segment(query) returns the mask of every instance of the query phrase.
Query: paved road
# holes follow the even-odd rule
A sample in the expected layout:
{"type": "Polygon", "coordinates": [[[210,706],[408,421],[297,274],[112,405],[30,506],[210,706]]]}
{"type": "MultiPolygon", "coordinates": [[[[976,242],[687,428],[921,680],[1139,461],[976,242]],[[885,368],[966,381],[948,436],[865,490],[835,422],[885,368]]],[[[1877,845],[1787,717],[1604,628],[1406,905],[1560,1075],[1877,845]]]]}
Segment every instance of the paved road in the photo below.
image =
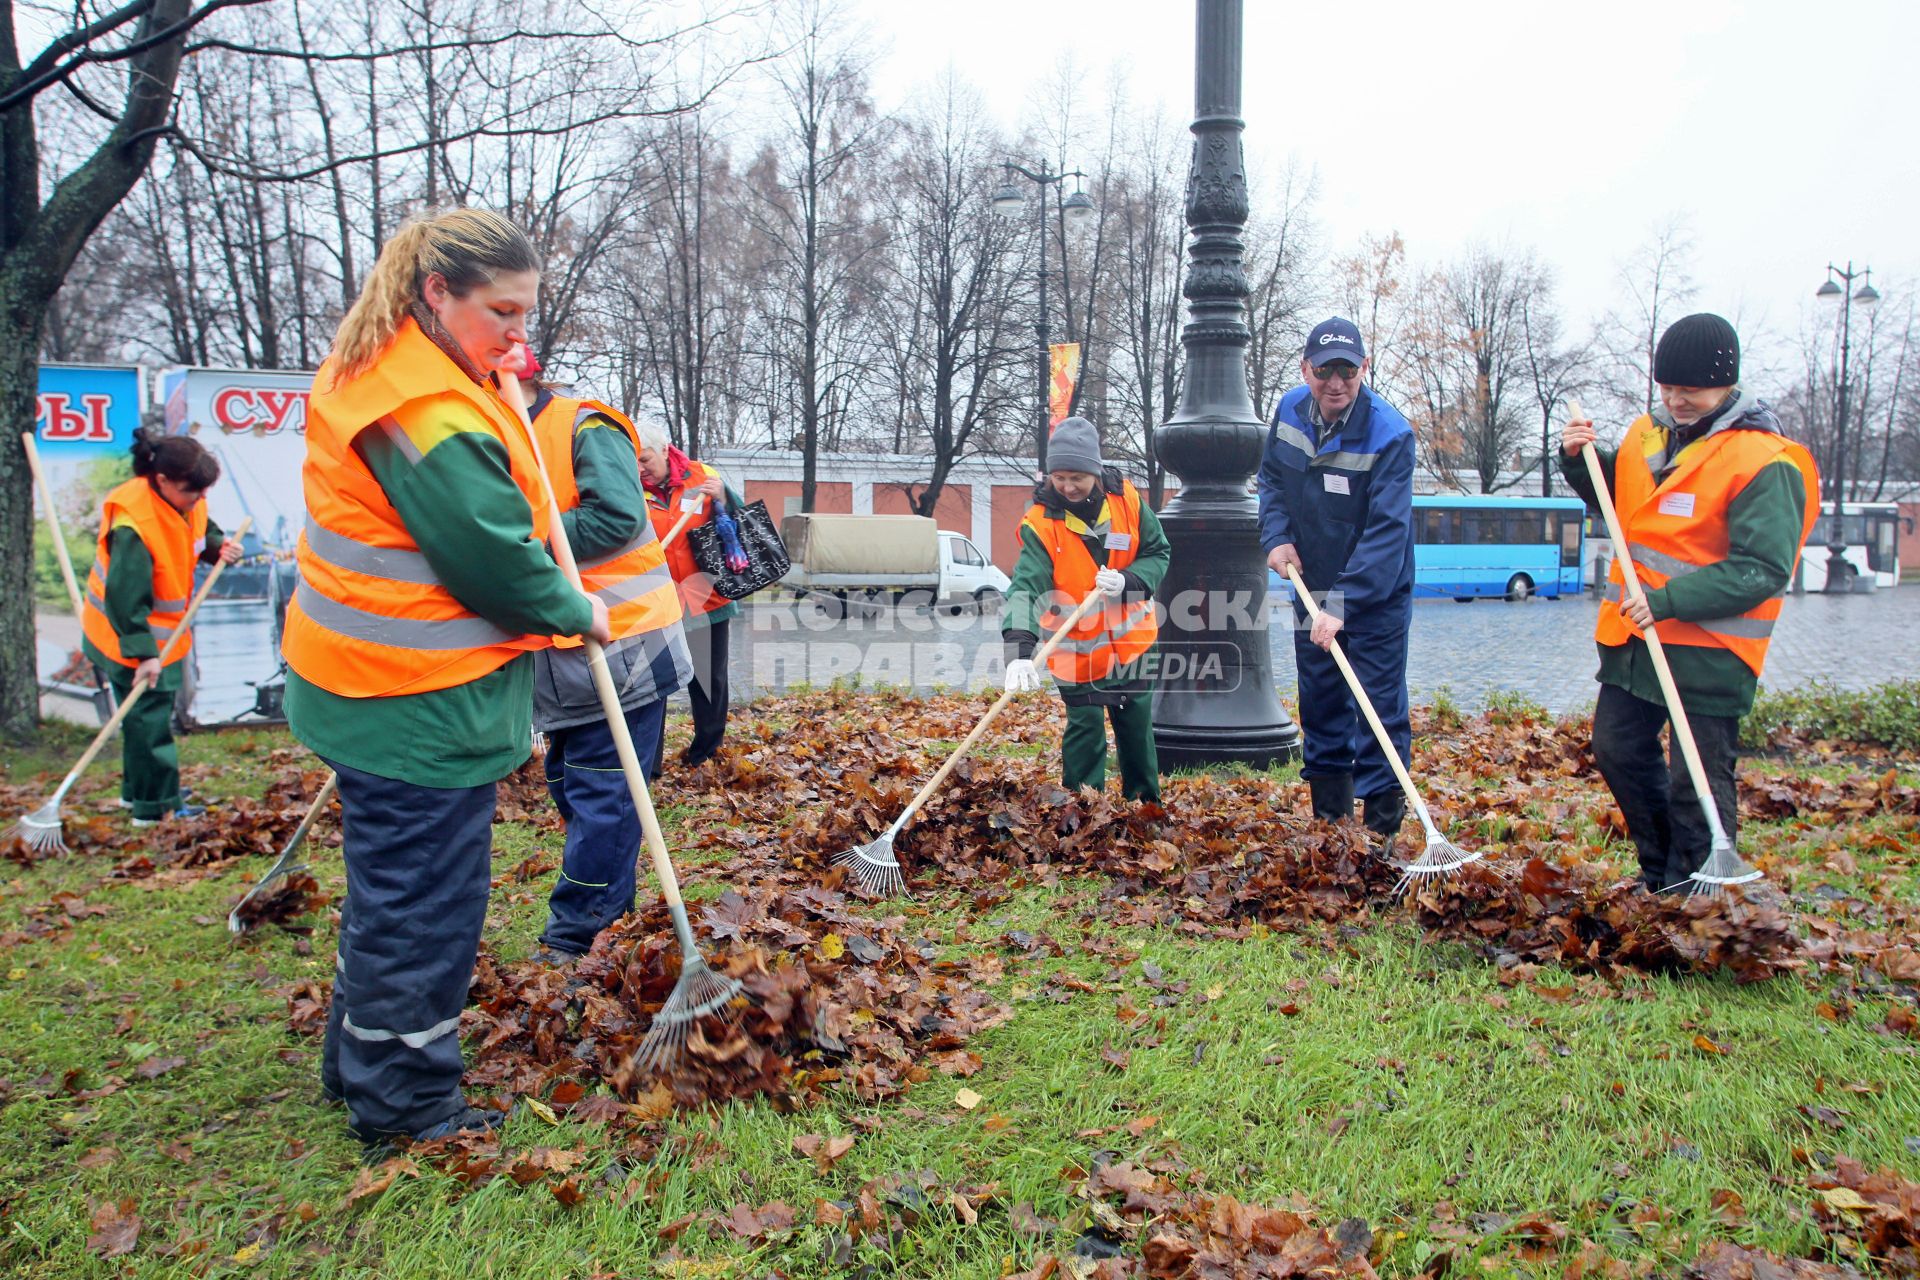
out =
{"type": "MultiPolygon", "coordinates": [[[[882,613],[833,621],[806,605],[757,606],[736,620],[730,671],[739,697],[777,691],[803,680],[817,685],[857,675],[865,684],[907,684],[923,691],[936,684],[977,688],[997,684],[1002,670],[996,617],[882,613]]],[[[1595,653],[1592,637],[1598,603],[1591,595],[1577,600],[1425,602],[1415,606],[1408,681],[1417,702],[1444,690],[1465,707],[1476,706],[1495,689],[1519,692],[1557,712],[1577,710],[1594,698],[1595,653]]],[[[1781,690],[1819,679],[1854,688],[1920,673],[1920,584],[1864,596],[1789,596],[1771,648],[1764,685],[1781,690]]],[[[1272,630],[1275,683],[1290,698],[1295,688],[1291,635],[1282,624],[1272,630]]]]}

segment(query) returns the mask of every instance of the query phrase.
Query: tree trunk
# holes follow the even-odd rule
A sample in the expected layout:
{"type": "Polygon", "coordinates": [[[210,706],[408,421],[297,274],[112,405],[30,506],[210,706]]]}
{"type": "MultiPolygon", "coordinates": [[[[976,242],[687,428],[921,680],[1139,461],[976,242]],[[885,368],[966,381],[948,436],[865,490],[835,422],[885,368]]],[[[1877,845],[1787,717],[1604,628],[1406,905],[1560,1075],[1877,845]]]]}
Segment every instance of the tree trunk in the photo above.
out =
{"type": "MultiPolygon", "coordinates": [[[[152,131],[166,119],[177,80],[185,33],[148,48],[128,60],[128,88],[122,117],[94,152],[62,178],[42,203],[38,145],[31,98],[0,115],[0,421],[23,425],[35,421],[39,350],[48,308],[87,240],[145,171],[157,141],[152,131]]],[[[0,435],[0,735],[15,742],[32,736],[38,724],[38,696],[34,634],[32,480],[18,435],[11,429],[0,435]]],[[[135,42],[181,23],[188,11],[187,0],[158,0],[135,27],[135,42]]],[[[13,87],[20,73],[10,28],[0,42],[0,91],[13,87]]]]}

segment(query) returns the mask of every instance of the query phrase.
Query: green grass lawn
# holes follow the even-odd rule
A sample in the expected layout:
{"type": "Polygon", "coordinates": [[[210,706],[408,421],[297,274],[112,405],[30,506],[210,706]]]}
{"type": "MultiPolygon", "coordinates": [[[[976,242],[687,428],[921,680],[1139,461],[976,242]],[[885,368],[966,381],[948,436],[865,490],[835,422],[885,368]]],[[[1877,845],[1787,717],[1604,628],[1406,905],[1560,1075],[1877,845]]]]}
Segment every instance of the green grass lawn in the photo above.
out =
{"type": "MultiPolygon", "coordinates": [[[[1630,976],[1619,983],[1543,969],[1518,981],[1461,944],[1430,945],[1395,911],[1358,926],[1252,931],[1244,940],[1108,925],[1087,909],[1101,885],[1086,877],[1024,888],[982,910],[965,894],[916,881],[912,928],[951,955],[999,954],[1014,1018],[968,1043],[983,1065],[965,1080],[935,1073],[895,1102],[874,1105],[834,1092],[825,1106],[784,1115],[767,1100],[676,1116],[643,1136],[519,1110],[502,1147],[577,1150],[581,1203],[566,1208],[543,1180],[495,1177],[474,1191],[425,1162],[352,1204],[362,1153],[317,1089],[318,1042],[289,1032],[283,986],[329,977],[335,930],[329,913],[235,941],[225,929],[226,910],[264,863],[197,879],[109,881],[110,860],[79,854],[0,871],[0,1272],[27,1277],[148,1276],[998,1276],[1068,1250],[1098,1212],[1075,1187],[1097,1160],[1178,1160],[1242,1201],[1309,1204],[1323,1223],[1365,1218],[1382,1274],[1418,1276],[1451,1249],[1449,1275],[1560,1274],[1581,1240],[1666,1273],[1710,1239],[1817,1257],[1829,1243],[1813,1219],[1807,1174],[1844,1156],[1920,1178],[1920,1043],[1881,1029],[1896,993],[1813,973],[1742,987],[1725,978],[1630,976]],[[901,1233],[849,1239],[815,1210],[891,1174],[940,1188],[993,1186],[975,1222],[936,1202],[901,1233]],[[736,1204],[793,1208],[793,1229],[743,1238],[718,1223],[736,1204]],[[805,1134],[854,1135],[853,1148],[825,1173],[792,1146],[805,1134]],[[109,1258],[110,1219],[122,1204],[141,1221],[132,1250],[109,1258]],[[1564,1239],[1543,1248],[1523,1237],[1539,1218],[1565,1225],[1564,1239]],[[1002,941],[1009,931],[1050,935],[1064,954],[1002,941]]],[[[1916,820],[1881,817],[1837,832],[1788,821],[1743,826],[1742,845],[1791,866],[1801,907],[1889,884],[1888,903],[1915,906],[1916,820]],[[1857,834],[1860,853],[1832,869],[1857,834]]],[[[209,796],[257,795],[267,781],[256,761],[288,739],[260,731],[187,738],[182,752],[209,796]]],[[[486,942],[504,960],[526,956],[543,921],[550,874],[495,891],[486,942]]],[[[0,757],[14,786],[64,766],[78,737],[57,730],[39,748],[0,757]]],[[[509,822],[496,827],[496,871],[559,845],[555,833],[509,822]]],[[[686,859],[690,898],[720,893],[728,859],[709,847],[686,859]]],[[[688,845],[703,808],[662,793],[670,846],[688,845]]],[[[337,847],[314,846],[315,875],[336,899],[344,885],[337,847]]],[[[110,795],[111,766],[86,795],[110,795]]]]}

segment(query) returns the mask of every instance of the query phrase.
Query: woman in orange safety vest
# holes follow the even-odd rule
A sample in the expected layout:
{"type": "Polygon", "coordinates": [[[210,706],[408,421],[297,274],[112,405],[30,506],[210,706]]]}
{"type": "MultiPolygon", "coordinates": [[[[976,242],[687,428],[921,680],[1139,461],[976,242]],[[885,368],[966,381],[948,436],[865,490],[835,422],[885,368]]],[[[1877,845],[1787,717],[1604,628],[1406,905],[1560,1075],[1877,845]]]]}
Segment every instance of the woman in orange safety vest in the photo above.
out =
{"type": "Polygon", "coordinates": [[[428,1139],[497,1126],[502,1113],[470,1107],[461,1092],[460,1012],[465,1005],[488,899],[495,784],[530,755],[533,653],[565,635],[610,639],[606,604],[569,584],[546,549],[547,505],[525,425],[501,397],[493,374],[523,342],[540,281],[537,254],[520,228],[484,209],[423,215],[393,233],[338,331],[309,398],[303,486],[308,518],[298,549],[299,582],[287,612],[282,651],[289,668],[285,705],[292,732],[338,773],[347,878],[322,1072],[323,1089],[347,1105],[351,1130],[371,1145],[396,1137],[428,1139]]]}
{"type": "Polygon", "coordinates": [[[83,599],[83,652],[106,679],[119,702],[125,702],[137,681],[154,691],[136,702],[122,722],[122,805],[131,809],[134,826],[146,826],[170,817],[197,817],[205,808],[185,803],[171,727],[175,696],[181,687],[192,636],[182,637],[162,663],[161,654],[181,624],[193,590],[197,564],[237,561],[241,551],[208,518],[204,495],[221,474],[218,461],[194,438],[142,429],[132,443],[133,478],[114,488],[104,500],[95,556],[83,599]]]}

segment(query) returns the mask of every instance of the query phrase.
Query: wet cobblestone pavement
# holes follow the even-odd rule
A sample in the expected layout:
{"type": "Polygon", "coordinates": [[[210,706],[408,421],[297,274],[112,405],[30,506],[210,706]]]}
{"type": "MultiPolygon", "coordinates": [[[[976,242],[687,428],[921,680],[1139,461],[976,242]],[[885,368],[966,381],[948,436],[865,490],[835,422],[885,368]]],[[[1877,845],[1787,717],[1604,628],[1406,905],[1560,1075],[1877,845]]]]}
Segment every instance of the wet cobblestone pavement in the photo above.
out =
{"type": "MultiPolygon", "coordinates": [[[[890,610],[834,621],[803,605],[754,606],[735,621],[730,669],[735,698],[745,699],[805,681],[818,685],[857,676],[863,684],[907,684],[924,691],[939,685],[978,689],[998,684],[1002,670],[997,615],[899,615],[890,610]]],[[[1597,663],[1592,635],[1599,602],[1591,594],[1580,599],[1419,603],[1414,610],[1408,680],[1415,702],[1428,701],[1443,691],[1464,707],[1477,707],[1493,690],[1520,693],[1556,712],[1577,711],[1593,701],[1597,663]]],[[[1850,689],[1920,674],[1920,585],[1909,585],[1864,596],[1789,595],[1773,640],[1763,686],[1782,690],[1822,679],[1850,689]]],[[[1290,700],[1295,686],[1290,634],[1282,624],[1272,630],[1275,683],[1290,700]]]]}

